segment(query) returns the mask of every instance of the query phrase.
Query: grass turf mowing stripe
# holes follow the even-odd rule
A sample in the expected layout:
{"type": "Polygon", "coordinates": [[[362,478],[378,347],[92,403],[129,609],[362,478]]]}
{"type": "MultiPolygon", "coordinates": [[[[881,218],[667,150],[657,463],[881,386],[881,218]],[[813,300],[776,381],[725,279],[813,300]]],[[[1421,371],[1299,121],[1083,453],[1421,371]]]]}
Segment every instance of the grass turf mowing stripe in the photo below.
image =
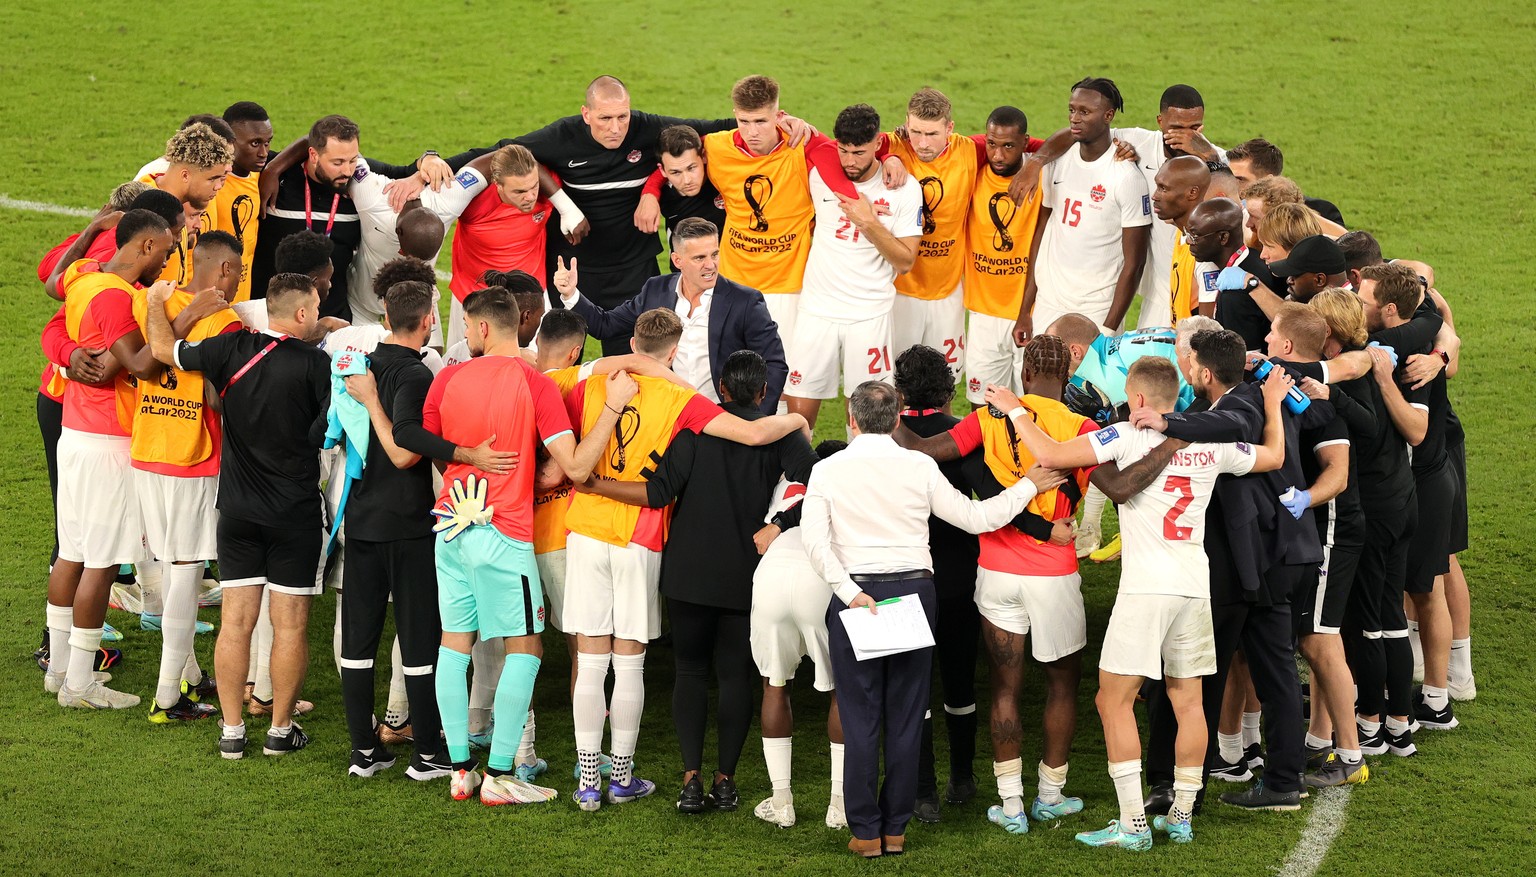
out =
{"type": "Polygon", "coordinates": [[[1352,787],[1345,786],[1341,788],[1326,789],[1313,793],[1314,802],[1299,840],[1282,863],[1277,873],[1281,877],[1313,877],[1322,865],[1332,844],[1345,827],[1352,787]]]}

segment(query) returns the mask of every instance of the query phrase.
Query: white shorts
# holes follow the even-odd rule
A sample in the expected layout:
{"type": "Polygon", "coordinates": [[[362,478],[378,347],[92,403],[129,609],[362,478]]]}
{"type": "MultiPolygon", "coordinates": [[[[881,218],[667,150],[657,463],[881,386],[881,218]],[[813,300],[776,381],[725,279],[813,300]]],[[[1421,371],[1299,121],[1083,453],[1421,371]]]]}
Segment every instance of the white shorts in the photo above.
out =
{"type": "Polygon", "coordinates": [[[1185,679],[1214,674],[1217,670],[1210,599],[1156,594],[1131,594],[1117,597],[1104,637],[1099,665],[1102,670],[1119,675],[1158,679],[1164,676],[1185,679]]]}
{"type": "MultiPolygon", "coordinates": [[[[336,518],[346,479],[346,459],[343,445],[338,445],[332,448],[320,450],[320,465],[325,488],[322,494],[326,513],[322,545],[328,544],[330,531],[329,524],[336,518]]],[[[335,559],[327,566],[327,556],[323,550],[317,574],[317,584],[323,592],[326,585],[340,594],[343,584],[345,549],[345,528],[344,524],[337,531],[331,556],[335,559]]]]}
{"type": "Polygon", "coordinates": [[[966,337],[965,312],[962,288],[958,285],[948,296],[935,300],[920,299],[897,293],[892,312],[892,353],[893,359],[912,346],[920,344],[936,349],[943,354],[957,375],[966,367],[966,337]]]}
{"type": "Polygon", "coordinates": [[[178,477],[133,468],[132,479],[146,533],[148,549],[156,559],[176,563],[196,562],[217,558],[217,506],[218,476],[178,477]]]}
{"type": "Polygon", "coordinates": [[[616,546],[572,532],[568,537],[566,555],[567,565],[562,613],[565,633],[592,636],[608,636],[645,643],[661,634],[661,614],[659,592],[660,553],[634,544],[616,546]]]}
{"type": "Polygon", "coordinates": [[[99,569],[140,562],[149,558],[140,509],[134,491],[130,455],[130,438],[126,436],[108,436],[66,428],[62,429],[57,448],[58,474],[56,525],[60,559],[83,563],[86,568],[99,569]]]}
{"type": "Polygon", "coordinates": [[[1155,289],[1143,293],[1137,325],[1137,329],[1143,329],[1153,327],[1169,327],[1171,322],[1171,292],[1166,289],[1159,290],[1155,289]]]}
{"type": "Polygon", "coordinates": [[[1057,576],[1025,576],[978,568],[975,601],[982,616],[996,627],[1015,634],[1029,636],[1032,656],[1041,663],[1053,662],[1082,650],[1086,645],[1086,617],[1081,592],[1081,578],[1079,572],[1057,576]]]}
{"type": "Polygon", "coordinates": [[[770,315],[777,325],[781,342],[787,354],[796,329],[800,298],[800,293],[765,293],[763,297],[770,315]]]}
{"type": "Polygon", "coordinates": [[[1016,321],[970,311],[968,336],[966,342],[966,397],[972,404],[983,405],[985,388],[989,383],[1007,387],[1016,393],[1022,394],[1021,376],[1023,361],[1023,349],[1015,345],[1012,332],[1016,321]]]}
{"type": "Polygon", "coordinates": [[[800,314],[787,359],[790,371],[784,390],[784,395],[810,399],[832,399],[838,397],[840,377],[844,392],[851,393],[860,383],[870,380],[892,381],[891,318],[889,314],[851,323],[834,322],[811,314],[800,314]]]}
{"type": "Polygon", "coordinates": [[[565,548],[541,554],[537,554],[535,558],[543,591],[546,625],[560,631],[564,631],[562,608],[564,601],[567,561],[565,548]]]}
{"type": "Polygon", "coordinates": [[[812,568],[799,539],[785,533],[777,539],[762,558],[755,572],[750,621],[750,639],[753,657],[761,675],[774,686],[783,686],[793,679],[803,658],[809,655],[815,666],[815,689],[830,692],[834,687],[825,616],[833,593],[824,580],[812,568]]]}
{"type": "Polygon", "coordinates": [[[444,341],[444,334],[441,322],[434,326],[433,332],[427,346],[436,347],[450,348],[458,343],[465,340],[466,334],[463,305],[456,296],[449,294],[450,303],[446,334],[446,345],[444,341]]]}
{"type": "MultiPolygon", "coordinates": [[[[1114,301],[1110,297],[1100,302],[1047,302],[1037,299],[1031,315],[1033,334],[1044,334],[1056,319],[1069,313],[1078,313],[1093,321],[1102,328],[1114,301]]],[[[1119,327],[1108,327],[1117,331],[1119,327]]]]}

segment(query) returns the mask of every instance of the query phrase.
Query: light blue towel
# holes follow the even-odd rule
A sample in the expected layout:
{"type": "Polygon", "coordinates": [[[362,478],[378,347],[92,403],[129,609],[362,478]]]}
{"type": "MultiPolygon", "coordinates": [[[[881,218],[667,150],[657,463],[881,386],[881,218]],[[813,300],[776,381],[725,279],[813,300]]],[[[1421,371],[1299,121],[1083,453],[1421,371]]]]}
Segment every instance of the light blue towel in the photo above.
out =
{"type": "Polygon", "coordinates": [[[325,554],[329,555],[336,545],[336,535],[344,518],[344,511],[353,481],[361,477],[365,465],[369,439],[370,419],[366,407],[348,394],[345,382],[347,376],[366,373],[368,366],[367,356],[352,350],[336,350],[331,355],[331,396],[324,447],[331,448],[344,440],[346,457],[345,475],[346,481],[326,543],[325,554]]]}

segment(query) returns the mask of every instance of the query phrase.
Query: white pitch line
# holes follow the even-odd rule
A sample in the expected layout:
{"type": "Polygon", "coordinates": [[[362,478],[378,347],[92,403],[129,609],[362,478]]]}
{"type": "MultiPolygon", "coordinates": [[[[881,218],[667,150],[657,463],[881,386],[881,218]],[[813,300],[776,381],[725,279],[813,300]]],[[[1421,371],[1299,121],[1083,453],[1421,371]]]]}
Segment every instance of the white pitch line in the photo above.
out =
{"type": "Polygon", "coordinates": [[[1280,866],[1278,872],[1279,877],[1313,877],[1322,865],[1332,844],[1345,826],[1352,786],[1313,791],[1314,803],[1309,814],[1300,839],[1280,866]]]}
{"type": "Polygon", "coordinates": [[[97,211],[93,209],[71,207],[43,202],[13,198],[6,194],[0,192],[0,208],[60,215],[83,217],[94,216],[97,211]]]}
{"type": "MultiPolygon", "coordinates": [[[[80,217],[92,217],[98,211],[86,208],[76,208],[44,202],[13,198],[6,194],[0,192],[0,208],[31,212],[80,217]]],[[[438,269],[436,273],[440,280],[451,281],[452,274],[438,269]]]]}

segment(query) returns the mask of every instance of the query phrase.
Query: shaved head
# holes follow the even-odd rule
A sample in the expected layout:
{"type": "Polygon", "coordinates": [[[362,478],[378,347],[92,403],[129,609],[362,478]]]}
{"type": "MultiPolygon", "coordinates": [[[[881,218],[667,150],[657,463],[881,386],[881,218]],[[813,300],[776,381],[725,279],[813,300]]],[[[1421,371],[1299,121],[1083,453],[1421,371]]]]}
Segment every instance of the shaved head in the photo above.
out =
{"type": "Polygon", "coordinates": [[[586,106],[592,107],[599,102],[623,101],[628,99],[627,87],[616,76],[602,75],[593,80],[586,89],[584,102],[586,106]]]}
{"type": "Polygon", "coordinates": [[[1237,201],[1223,197],[1208,199],[1191,210],[1189,221],[1190,230],[1194,231],[1198,222],[1206,232],[1226,230],[1236,235],[1241,233],[1243,222],[1243,210],[1237,201]]]}
{"type": "Polygon", "coordinates": [[[1097,325],[1092,319],[1080,314],[1072,313],[1061,316],[1048,327],[1045,333],[1060,338],[1069,345],[1090,346],[1101,334],[1097,325]]]}
{"type": "Polygon", "coordinates": [[[1159,219],[1182,227],[1192,207],[1203,200],[1211,178],[1210,172],[1204,161],[1192,156],[1177,156],[1166,161],[1156,174],[1152,196],[1154,211],[1159,219]]]}
{"type": "Polygon", "coordinates": [[[1223,264],[1243,246],[1244,210],[1237,201],[1223,197],[1215,197],[1194,205],[1185,219],[1186,239],[1192,255],[1198,260],[1223,264]]]}
{"type": "Polygon", "coordinates": [[[1168,171],[1179,188],[1197,187],[1204,188],[1209,186],[1211,173],[1203,159],[1188,155],[1172,158],[1166,161],[1159,173],[1168,171]]]}
{"type": "Polygon", "coordinates": [[[1206,199],[1227,198],[1236,201],[1240,198],[1241,184],[1228,168],[1223,168],[1212,172],[1210,182],[1206,192],[1206,199]]]}

